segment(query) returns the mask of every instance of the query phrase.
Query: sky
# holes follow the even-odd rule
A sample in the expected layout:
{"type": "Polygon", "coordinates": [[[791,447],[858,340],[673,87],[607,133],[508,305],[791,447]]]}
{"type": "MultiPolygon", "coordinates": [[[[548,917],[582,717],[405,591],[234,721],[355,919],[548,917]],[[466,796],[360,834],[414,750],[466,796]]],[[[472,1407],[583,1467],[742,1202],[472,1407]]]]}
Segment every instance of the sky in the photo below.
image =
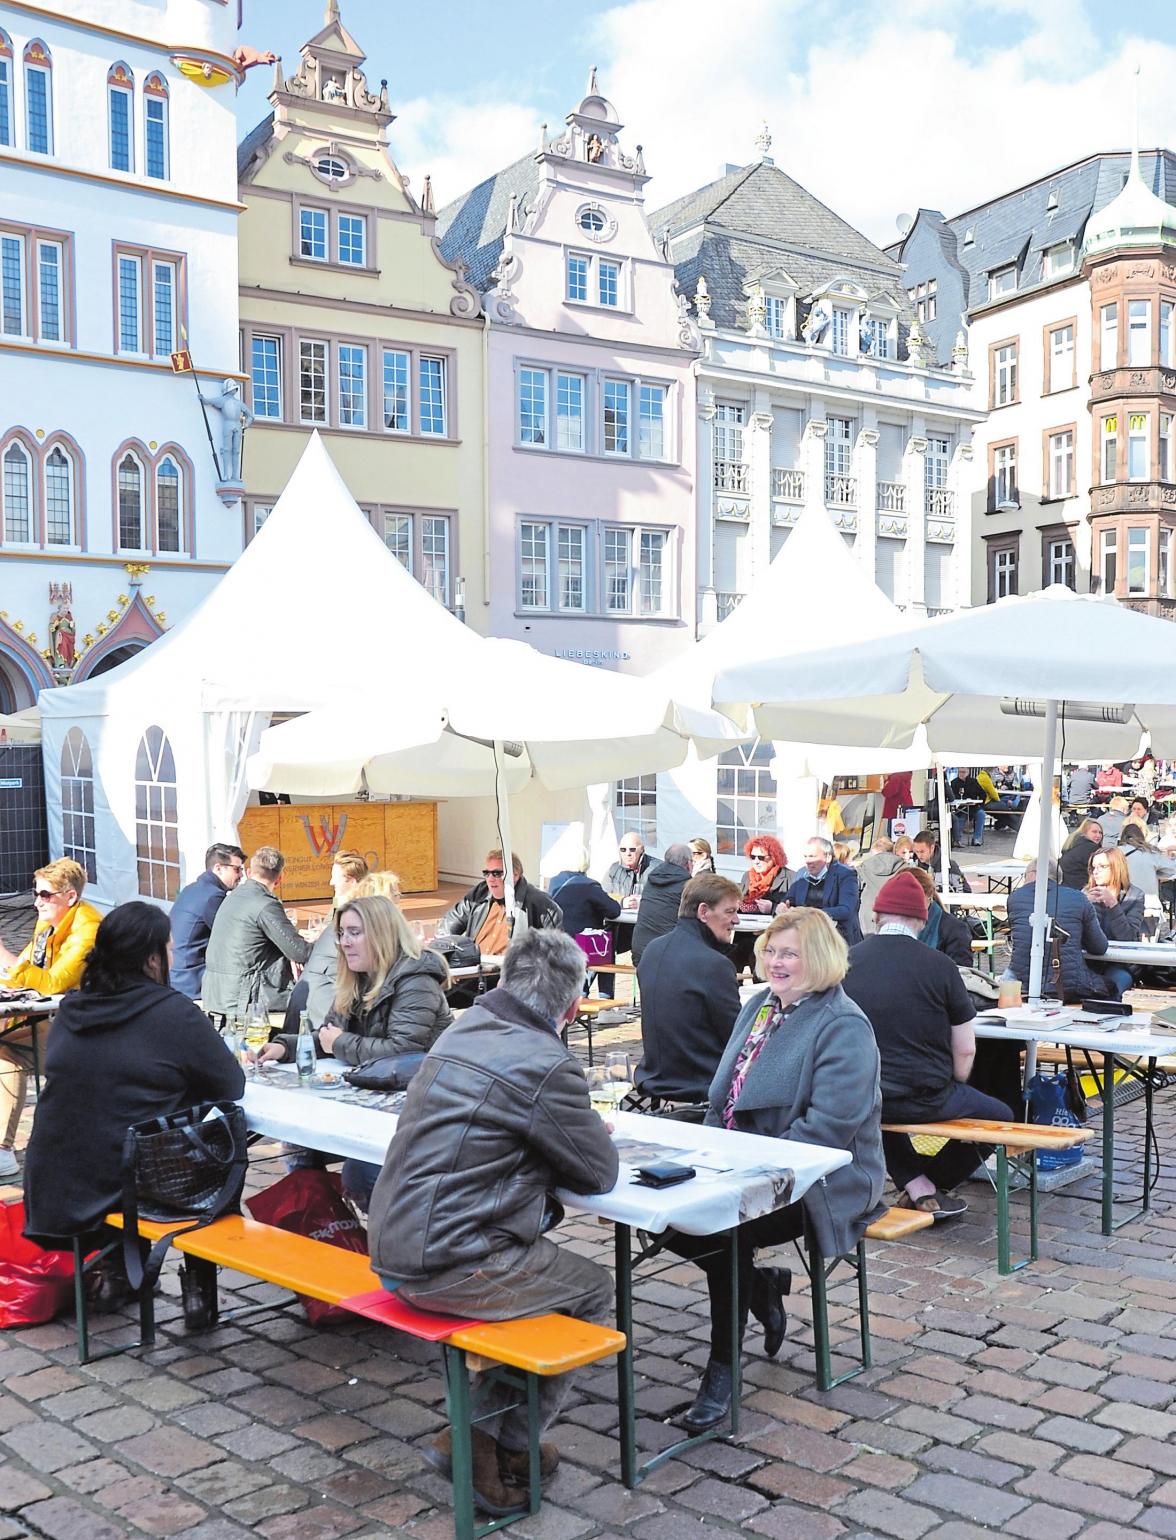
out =
{"type": "MultiPolygon", "coordinates": [[[[492,8],[459,0],[435,8],[374,0],[340,0],[344,23],[366,53],[369,86],[387,77],[395,120],[389,132],[393,157],[417,194],[430,173],[438,207],[528,151],[545,121],[554,130],[583,95],[590,65],[623,121],[622,148],[644,147],[649,211],[757,156],[755,139],[766,122],[775,163],[881,245],[896,238],[896,219],[923,206],[954,214],[1095,151],[1130,147],[1138,86],[1141,145],[1176,147],[1176,0],[1139,0],[1128,8],[1094,0],[744,0],[728,9],[716,0],[583,0],[575,7],[507,0],[492,8]]],[[[245,0],[241,42],[281,53],[287,75],[296,70],[300,45],[323,25],[323,0],[245,0]]],[[[237,100],[241,135],[267,113],[272,68],[253,69],[237,100]]]]}

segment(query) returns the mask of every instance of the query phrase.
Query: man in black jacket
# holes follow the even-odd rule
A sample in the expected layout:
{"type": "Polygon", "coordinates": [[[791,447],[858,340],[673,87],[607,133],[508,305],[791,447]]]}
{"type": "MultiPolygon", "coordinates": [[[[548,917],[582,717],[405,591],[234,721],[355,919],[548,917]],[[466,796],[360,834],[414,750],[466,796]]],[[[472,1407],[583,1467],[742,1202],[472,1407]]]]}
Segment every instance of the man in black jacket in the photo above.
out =
{"type": "MultiPolygon", "coordinates": [[[[501,986],[485,995],[437,1040],[412,1083],[371,1202],[368,1236],[372,1262],[386,1287],[421,1309],[499,1321],[560,1311],[602,1324],[611,1314],[614,1286],[607,1270],[544,1235],[561,1217],[556,1188],[589,1195],[609,1191],[618,1177],[618,1158],[607,1127],[592,1109],[583,1070],[559,1039],[562,1025],[574,1019],[583,978],[584,954],[561,930],[527,930],[505,953],[501,986]]],[[[480,1421],[472,1433],[475,1497],[487,1512],[500,1516],[526,1507],[524,1495],[504,1484],[509,1479],[527,1480],[527,1412],[510,1388],[495,1384],[479,1399],[480,1421]]],[[[555,1419],[571,1384],[568,1374],[539,1380],[541,1427],[555,1419]]],[[[426,1454],[439,1469],[449,1470],[451,1437],[446,1429],[426,1454]]],[[[542,1444],[541,1473],[553,1475],[559,1457],[554,1445],[542,1444]]]]}
{"type": "Polygon", "coordinates": [[[672,931],[651,941],[643,952],[638,971],[640,989],[643,1056],[636,1073],[636,1084],[641,1093],[669,1100],[705,1103],[713,1076],[727,1046],[741,1004],[730,944],[738,918],[741,893],[739,885],[717,874],[708,873],[692,878],[682,890],[678,921],[672,931]]]}
{"type": "Polygon", "coordinates": [[[653,864],[648,872],[637,912],[632,944],[633,961],[639,964],[645,947],[654,939],[672,930],[678,917],[682,893],[691,875],[693,856],[688,844],[676,843],[668,847],[662,860],[653,864]]]}
{"type": "MultiPolygon", "coordinates": [[[[466,935],[477,941],[482,952],[492,955],[503,955],[510,937],[505,912],[505,875],[503,853],[496,848],[487,854],[481,880],[447,911],[437,926],[437,935],[466,935]]],[[[512,862],[516,911],[515,936],[520,935],[524,929],[562,929],[562,912],[558,905],[541,890],[532,887],[524,878],[521,860],[514,854],[512,862]]]]}
{"type": "Polygon", "coordinates": [[[190,999],[198,999],[201,995],[206,953],[214,919],[225,897],[238,886],[245,876],[245,852],[236,845],[215,843],[206,850],[205,870],[196,880],[181,890],[174,903],[170,914],[173,954],[170,976],[171,986],[190,999]]]}

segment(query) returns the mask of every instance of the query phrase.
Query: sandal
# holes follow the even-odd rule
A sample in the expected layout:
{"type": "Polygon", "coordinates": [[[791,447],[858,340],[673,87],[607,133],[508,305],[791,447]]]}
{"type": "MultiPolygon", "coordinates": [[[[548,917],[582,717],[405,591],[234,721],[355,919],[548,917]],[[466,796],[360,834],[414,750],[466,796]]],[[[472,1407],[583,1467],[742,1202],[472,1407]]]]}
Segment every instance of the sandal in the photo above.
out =
{"type": "Polygon", "coordinates": [[[968,1211],[968,1203],[953,1193],[949,1194],[936,1189],[935,1192],[914,1199],[904,1190],[903,1195],[904,1205],[920,1212],[931,1214],[935,1222],[956,1217],[968,1211]]]}

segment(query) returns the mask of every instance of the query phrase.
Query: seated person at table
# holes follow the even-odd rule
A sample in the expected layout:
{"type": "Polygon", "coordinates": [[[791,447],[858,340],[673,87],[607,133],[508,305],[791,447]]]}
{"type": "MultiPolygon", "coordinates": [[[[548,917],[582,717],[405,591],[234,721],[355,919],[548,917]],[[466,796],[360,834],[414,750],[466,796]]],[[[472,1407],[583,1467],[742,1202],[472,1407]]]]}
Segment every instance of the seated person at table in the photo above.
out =
{"type": "Polygon", "coordinates": [[[1111,798],[1106,811],[1100,815],[1098,821],[1103,831],[1103,845],[1107,848],[1115,847],[1127,817],[1128,803],[1124,797],[1116,795],[1111,798]]]}
{"type": "Polygon", "coordinates": [[[714,873],[692,878],[683,889],[675,929],[655,939],[644,949],[638,970],[643,1054],[634,1078],[640,1093],[672,1101],[703,1103],[740,1009],[739,991],[729,946],[739,912],[740,890],[734,882],[714,873]]]}
{"type": "MultiPolygon", "coordinates": [[[[1108,981],[1091,967],[1084,954],[1103,955],[1109,944],[1088,897],[1083,893],[1060,885],[1058,866],[1051,861],[1047,886],[1046,914],[1052,919],[1052,938],[1047,942],[1041,992],[1055,994],[1065,1003],[1077,1003],[1083,999],[1113,997],[1114,992],[1108,981]]],[[[1010,893],[1007,910],[1011,934],[1010,974],[1021,981],[1024,998],[1028,1000],[1032,945],[1031,919],[1034,906],[1037,863],[1032,861],[1026,868],[1023,884],[1010,893]]]]}
{"type": "MultiPolygon", "coordinates": [[[[243,1071],[200,1008],[169,986],[169,918],[153,904],[134,901],[116,907],[100,921],[78,988],[63,1001],[48,1042],[46,1077],[28,1149],[25,1174],[26,1236],[48,1248],[68,1247],[74,1237],[92,1238],[95,1246],[106,1244],[113,1236],[102,1229],[105,1215],[122,1207],[122,1147],[128,1127],[157,1116],[166,1116],[204,1100],[239,1099],[244,1091],[243,1071]]],[[[130,1295],[118,1250],[86,1279],[93,1305],[114,1309],[130,1295]]]]}
{"type": "MultiPolygon", "coordinates": [[[[917,939],[947,956],[959,966],[971,967],[973,962],[971,946],[972,934],[966,921],[942,905],[930,873],[916,866],[910,873],[921,886],[927,899],[928,917],[917,939]]],[[[877,932],[877,918],[875,914],[871,932],[877,932]]]]}
{"type": "Polygon", "coordinates": [[[587,849],[580,849],[575,865],[558,873],[550,883],[550,897],[558,900],[562,915],[562,927],[566,934],[574,937],[584,931],[603,927],[607,921],[617,918],[621,912],[621,904],[614,898],[594,879],[587,875],[589,856],[587,849]]]}
{"type": "Polygon", "coordinates": [[[1102,765],[1095,776],[1095,788],[1101,790],[1119,788],[1123,787],[1123,775],[1121,769],[1115,764],[1108,762],[1102,765]]]}
{"type": "Polygon", "coordinates": [[[330,883],[333,893],[333,913],[311,945],[310,953],[301,976],[291,992],[284,1019],[284,1031],[297,1034],[301,1012],[307,1012],[315,1029],[321,1025],[334,1004],[338,957],[337,934],[334,918],[340,906],[358,893],[359,884],[369,875],[366,860],[357,850],[341,850],[333,858],[330,873],[330,883]]]}
{"type": "Polygon", "coordinates": [[[205,869],[196,880],[181,889],[172,906],[170,917],[174,962],[171,972],[172,987],[194,1000],[201,997],[206,952],[213,920],[227,894],[238,886],[245,876],[245,853],[239,846],[218,843],[209,847],[205,856],[205,869]]]}
{"type": "Polygon", "coordinates": [[[1137,824],[1128,820],[1121,833],[1118,848],[1124,855],[1132,884],[1140,888],[1146,898],[1159,898],[1161,881],[1166,885],[1176,876],[1176,861],[1148,841],[1147,833],[1137,824]]]}
{"type": "MultiPolygon", "coordinates": [[[[882,1122],[925,1123],[957,1118],[1012,1119],[1011,1108],[966,1084],[975,1054],[974,1008],[957,966],[947,957],[924,946],[917,938],[927,919],[927,897],[913,873],[903,872],[892,877],[874,900],[879,929],[852,949],[845,993],[861,1007],[873,1026],[881,1063],[882,1122]]],[[[988,1147],[949,1140],[934,1157],[918,1155],[908,1135],[882,1133],[887,1169],[899,1190],[899,1204],[946,1219],[965,1212],[968,1204],[951,1192],[992,1153],[988,1147]]]]}
{"type": "MultiPolygon", "coordinates": [[[[475,940],[484,955],[502,956],[511,938],[505,910],[505,874],[503,852],[497,848],[487,853],[482,882],[477,883],[447,911],[438,924],[436,935],[466,935],[475,940]]],[[[512,855],[512,866],[516,912],[514,934],[516,938],[526,929],[562,929],[562,910],[549,896],[526,882],[521,861],[517,855],[512,855]]]]}
{"type": "MultiPolygon", "coordinates": [[[[754,1250],[785,1244],[803,1233],[805,1212],[825,1258],[852,1252],[868,1225],[884,1211],[878,1052],[868,1020],[842,990],[847,964],[847,945],[824,913],[796,907],[776,917],[756,941],[757,967],[768,983],[743,1006],[709,1091],[708,1126],[848,1150],[853,1161],[812,1186],[801,1200],[739,1225],[737,1232],[739,1338],[742,1342],[749,1311],[763,1328],[765,1354],[775,1356],[783,1342],[787,1323],[782,1298],[791,1288],[788,1268],[754,1267],[754,1250]]],[[[714,1426],[729,1414],[732,1391],[731,1277],[728,1256],[712,1236],[694,1236],[670,1230],[665,1239],[670,1250],[696,1261],[706,1274],[710,1304],[710,1356],[696,1399],[681,1421],[691,1434],[714,1426]]]]}
{"type": "Polygon", "coordinates": [[[671,931],[677,922],[682,893],[691,876],[693,858],[688,843],[676,843],[667,847],[664,858],[654,863],[648,872],[639,903],[632,941],[633,961],[639,965],[645,947],[654,939],[671,931]]]}
{"type": "MultiPolygon", "coordinates": [[[[920,831],[913,839],[915,864],[930,872],[937,888],[941,886],[942,856],[940,844],[929,831],[920,831]]],[[[949,857],[948,867],[949,877],[949,892],[972,892],[971,887],[954,858],[949,857]]]]}
{"type": "Polygon", "coordinates": [[[1137,795],[1130,799],[1125,822],[1135,822],[1146,829],[1149,824],[1155,821],[1155,814],[1147,798],[1137,795]]]}
{"type": "MultiPolygon", "coordinates": [[[[602,1325],[612,1315],[613,1281],[606,1269],[545,1236],[563,1214],[554,1191],[562,1187],[583,1195],[607,1192],[618,1179],[618,1158],[606,1125],[591,1108],[582,1066],[560,1041],[560,1029],[575,1018],[583,977],[583,954],[561,930],[540,929],[524,932],[505,952],[500,986],[487,993],[440,1037],[412,1082],[372,1198],[368,1233],[372,1263],[385,1287],[421,1310],[497,1321],[561,1311],[602,1325]]],[[[478,1504],[493,1516],[526,1507],[526,1494],[506,1481],[527,1482],[527,1411],[511,1388],[495,1382],[478,1401],[481,1419],[473,1428],[473,1488],[478,1504]]],[[[570,1388],[571,1374],[539,1379],[540,1426],[553,1422],[570,1388]]],[[[430,1462],[447,1473],[450,1467],[451,1433],[446,1429],[425,1452],[430,1462]]],[[[553,1476],[560,1456],[554,1445],[540,1444],[542,1478],[553,1476]]]]}
{"type": "Polygon", "coordinates": [[[692,855],[692,865],[691,876],[697,876],[706,873],[714,874],[716,870],[712,847],[709,841],[702,837],[694,837],[688,842],[692,855]]]}
{"type": "Polygon", "coordinates": [[[1103,827],[1097,819],[1085,818],[1064,842],[1059,863],[1062,884],[1069,889],[1082,890],[1088,878],[1090,860],[1103,844],[1103,827]]]}
{"type": "Polygon", "coordinates": [[[972,845],[979,848],[982,844],[985,819],[985,793],[976,776],[968,771],[952,774],[947,789],[951,815],[953,846],[962,846],[966,843],[965,834],[969,820],[972,825],[972,845]],[[970,803],[975,799],[977,806],[955,806],[964,798],[970,803]]]}
{"type": "Polygon", "coordinates": [[[1088,766],[1080,765],[1073,768],[1068,779],[1066,790],[1066,801],[1070,804],[1086,804],[1091,800],[1095,785],[1095,772],[1088,766]]]}
{"type": "Polygon", "coordinates": [[[1024,810],[1024,803],[1016,800],[1009,800],[998,787],[989,771],[985,769],[981,769],[976,772],[976,779],[985,797],[983,812],[986,820],[991,822],[994,828],[1016,829],[1021,814],[1024,810]]]}
{"type": "MultiPolygon", "coordinates": [[[[77,987],[101,918],[97,910],[80,899],[86,883],[85,869],[73,859],[61,858],[34,872],[33,889],[37,918],[32,938],[17,957],[0,942],[0,978],[8,989],[31,989],[47,995],[62,994],[77,987]]],[[[35,1030],[38,1061],[43,1062],[50,1021],[42,1019],[22,1026],[11,1020],[0,1048],[0,1178],[15,1177],[19,1169],[13,1150],[27,1092],[27,1071],[33,1064],[33,1035],[35,1030]]]]}
{"type": "Polygon", "coordinates": [[[250,857],[248,877],[226,896],[215,916],[208,944],[201,1000],[205,1011],[243,1018],[250,1005],[260,1004],[268,1010],[286,1006],[293,966],[301,967],[309,957],[310,946],[288,918],[277,895],[286,859],[275,847],[261,846],[250,857]]]}
{"type": "Polygon", "coordinates": [[[797,874],[786,865],[787,857],[779,840],[769,835],[755,835],[746,842],[744,853],[749,861],[749,870],[741,877],[741,897],[740,910],[746,913],[771,915],[786,896],[797,874]]]}
{"type": "Polygon", "coordinates": [[[603,885],[610,894],[621,902],[623,909],[636,909],[649,871],[654,860],[646,851],[641,836],[632,830],[622,836],[618,849],[618,860],[608,868],[603,885]]]}
{"type": "Polygon", "coordinates": [[[859,891],[857,873],[850,867],[833,860],[833,844],[822,836],[815,836],[806,843],[804,854],[804,868],[789,889],[785,901],[792,907],[807,907],[822,909],[835,924],[848,945],[852,946],[861,939],[858,917],[859,891]]]}
{"type": "MultiPolygon", "coordinates": [[[[1142,938],[1144,921],[1144,894],[1140,888],[1132,884],[1126,859],[1121,849],[1117,847],[1108,850],[1100,850],[1091,857],[1088,883],[1084,891],[1093,906],[1100,926],[1110,942],[1137,942],[1142,938]]],[[[1124,963],[1093,963],[1094,968],[1110,983],[1118,999],[1134,983],[1134,971],[1124,963]]]]}
{"type": "MultiPolygon", "coordinates": [[[[449,981],[449,968],[441,955],[421,947],[398,907],[385,897],[352,898],[337,911],[333,922],[338,950],[334,1005],[315,1035],[320,1052],[348,1065],[367,1065],[378,1059],[400,1085],[407,1083],[423,1062],[424,1055],[454,1018],[444,994],[449,981]]],[[[343,1188],[364,1211],[379,1168],[350,1159],[343,1164],[343,1188]]],[[[259,1060],[294,1061],[297,1035],[282,1033],[259,1052],[259,1060]]]]}
{"type": "Polygon", "coordinates": [[[881,836],[874,840],[869,852],[858,864],[856,868],[860,887],[858,915],[860,928],[863,934],[873,933],[875,927],[873,908],[873,899],[885,881],[897,871],[904,869],[906,864],[901,855],[896,852],[895,844],[886,836],[881,836]]]}

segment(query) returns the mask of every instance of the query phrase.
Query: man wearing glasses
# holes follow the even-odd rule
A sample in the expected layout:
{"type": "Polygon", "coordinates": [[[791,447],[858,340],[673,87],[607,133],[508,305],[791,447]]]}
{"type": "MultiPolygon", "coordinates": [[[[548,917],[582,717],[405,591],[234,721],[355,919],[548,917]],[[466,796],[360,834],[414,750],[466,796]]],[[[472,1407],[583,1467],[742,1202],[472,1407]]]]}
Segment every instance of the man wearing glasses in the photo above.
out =
{"type": "MultiPolygon", "coordinates": [[[[488,853],[482,873],[483,880],[472,887],[444,916],[437,927],[437,935],[465,935],[474,939],[483,955],[503,956],[511,938],[505,907],[505,868],[502,851],[495,849],[488,853]]],[[[516,916],[514,935],[519,936],[525,929],[562,929],[562,911],[553,900],[525,880],[520,859],[515,855],[512,859],[516,916]]]]}
{"type": "Polygon", "coordinates": [[[624,908],[633,909],[637,907],[647,872],[652,863],[639,834],[629,832],[623,835],[619,845],[619,859],[610,866],[603,884],[606,891],[619,900],[624,908]]]}
{"type": "MultiPolygon", "coordinates": [[[[34,873],[33,895],[37,917],[33,937],[18,957],[0,942],[0,974],[5,987],[35,990],[45,995],[61,994],[78,986],[101,916],[94,907],[81,901],[87,874],[79,862],[63,857],[34,873]]],[[[27,1089],[27,1068],[31,1065],[32,1031],[37,1030],[39,1057],[43,1059],[48,1020],[17,1025],[0,1040],[0,1178],[15,1176],[19,1171],[13,1149],[27,1089]]]]}
{"type": "Polygon", "coordinates": [[[181,890],[173,904],[171,921],[174,956],[170,977],[171,986],[192,1000],[200,999],[204,977],[206,954],[213,923],[221,904],[229,892],[235,890],[245,876],[245,853],[239,846],[217,843],[207,849],[204,871],[196,880],[181,890]]]}

